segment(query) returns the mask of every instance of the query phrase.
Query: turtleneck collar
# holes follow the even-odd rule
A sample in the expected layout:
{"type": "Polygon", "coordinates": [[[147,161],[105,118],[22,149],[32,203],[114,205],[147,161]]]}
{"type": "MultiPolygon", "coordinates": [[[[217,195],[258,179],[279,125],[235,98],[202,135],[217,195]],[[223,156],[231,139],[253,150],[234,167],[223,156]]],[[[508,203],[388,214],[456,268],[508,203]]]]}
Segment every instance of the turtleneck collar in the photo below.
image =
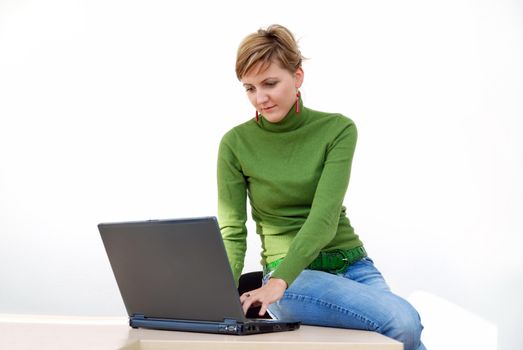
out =
{"type": "Polygon", "coordinates": [[[261,115],[258,122],[259,127],[265,130],[272,132],[285,132],[294,130],[298,128],[305,122],[305,118],[307,111],[303,106],[302,98],[300,97],[298,102],[300,112],[296,114],[296,103],[292,106],[287,114],[280,122],[272,123],[267,120],[261,115]]]}

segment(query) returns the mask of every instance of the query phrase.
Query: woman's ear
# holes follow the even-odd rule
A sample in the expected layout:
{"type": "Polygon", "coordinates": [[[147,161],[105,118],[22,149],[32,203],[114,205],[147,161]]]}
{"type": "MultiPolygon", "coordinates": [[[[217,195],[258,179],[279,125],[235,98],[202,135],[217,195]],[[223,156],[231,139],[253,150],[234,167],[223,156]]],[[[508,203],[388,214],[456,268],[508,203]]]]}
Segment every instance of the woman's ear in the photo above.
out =
{"type": "Polygon", "coordinates": [[[302,68],[303,67],[299,67],[294,74],[295,80],[295,86],[298,90],[300,88],[303,82],[304,78],[304,72],[302,68]]]}

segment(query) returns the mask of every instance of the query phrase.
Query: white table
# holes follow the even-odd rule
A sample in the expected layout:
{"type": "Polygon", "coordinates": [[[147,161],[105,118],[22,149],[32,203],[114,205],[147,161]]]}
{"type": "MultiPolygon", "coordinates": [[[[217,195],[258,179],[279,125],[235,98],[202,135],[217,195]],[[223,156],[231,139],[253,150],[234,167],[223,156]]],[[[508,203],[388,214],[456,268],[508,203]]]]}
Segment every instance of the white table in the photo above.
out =
{"type": "Polygon", "coordinates": [[[0,349],[19,350],[33,349],[48,350],[54,349],[97,350],[165,350],[169,349],[200,350],[208,349],[217,350],[225,349],[229,350],[270,349],[300,350],[317,349],[335,350],[339,349],[354,350],[400,350],[404,348],[401,343],[374,332],[320,327],[302,326],[296,331],[243,336],[221,335],[141,329],[133,329],[129,327],[126,318],[17,315],[0,314],[0,349]]]}

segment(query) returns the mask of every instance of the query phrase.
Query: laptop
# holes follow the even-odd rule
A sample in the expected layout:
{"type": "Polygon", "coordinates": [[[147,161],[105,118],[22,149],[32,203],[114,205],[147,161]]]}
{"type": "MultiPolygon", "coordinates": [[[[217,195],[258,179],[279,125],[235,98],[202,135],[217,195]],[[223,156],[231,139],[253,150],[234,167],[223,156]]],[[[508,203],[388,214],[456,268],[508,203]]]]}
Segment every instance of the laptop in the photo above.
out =
{"type": "Polygon", "coordinates": [[[100,223],[98,228],[130,320],[130,326],[134,328],[147,328],[169,330],[241,335],[294,330],[299,328],[300,322],[292,320],[248,319],[244,316],[216,217],[198,218],[158,220],[112,223],[100,223]]]}

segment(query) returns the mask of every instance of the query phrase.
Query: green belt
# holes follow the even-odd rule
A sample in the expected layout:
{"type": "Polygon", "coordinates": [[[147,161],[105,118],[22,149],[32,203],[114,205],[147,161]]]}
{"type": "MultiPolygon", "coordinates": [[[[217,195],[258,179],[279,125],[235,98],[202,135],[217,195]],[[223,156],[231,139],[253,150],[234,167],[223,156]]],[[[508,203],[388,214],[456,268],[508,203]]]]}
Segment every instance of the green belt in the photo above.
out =
{"type": "MultiPolygon", "coordinates": [[[[334,273],[344,273],[349,266],[355,262],[358,261],[367,256],[367,254],[363,246],[345,250],[340,249],[328,251],[321,251],[316,259],[314,259],[312,263],[307,266],[307,269],[324,271],[334,273]]],[[[276,268],[284,259],[284,257],[266,265],[263,272],[266,274],[276,269],[276,268]]]]}

